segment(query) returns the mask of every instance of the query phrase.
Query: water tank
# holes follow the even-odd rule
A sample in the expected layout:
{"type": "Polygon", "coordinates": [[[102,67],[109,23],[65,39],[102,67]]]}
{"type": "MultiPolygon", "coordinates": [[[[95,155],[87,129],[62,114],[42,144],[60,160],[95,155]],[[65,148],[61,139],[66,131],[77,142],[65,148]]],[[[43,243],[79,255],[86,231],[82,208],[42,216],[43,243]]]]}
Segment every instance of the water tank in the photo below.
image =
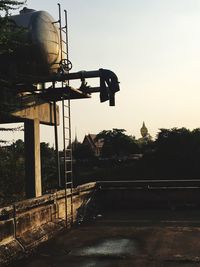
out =
{"type": "Polygon", "coordinates": [[[13,53],[9,54],[0,56],[0,72],[3,72],[10,77],[24,76],[39,77],[46,76],[51,74],[57,72],[61,58],[61,54],[59,32],[58,26],[55,22],[51,15],[44,11],[36,11],[32,9],[23,8],[19,15],[11,16],[10,19],[15,25],[23,28],[20,39],[24,43],[13,53]]]}

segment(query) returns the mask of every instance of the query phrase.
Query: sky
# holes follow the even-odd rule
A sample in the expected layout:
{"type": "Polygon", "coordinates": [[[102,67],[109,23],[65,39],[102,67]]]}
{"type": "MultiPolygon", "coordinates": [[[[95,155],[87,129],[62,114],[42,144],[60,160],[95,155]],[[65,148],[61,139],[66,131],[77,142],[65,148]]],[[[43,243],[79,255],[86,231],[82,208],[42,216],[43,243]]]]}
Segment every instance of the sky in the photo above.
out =
{"type": "MultiPolygon", "coordinates": [[[[103,0],[99,1],[89,0],[59,0],[62,8],[68,10],[69,50],[69,57],[73,64],[73,72],[84,70],[96,70],[100,68],[110,69],[116,73],[120,82],[120,91],[116,95],[116,107],[111,107],[107,103],[100,103],[98,95],[93,95],[92,99],[87,99],[72,101],[72,127],[73,137],[77,133],[78,138],[81,142],[85,134],[98,132],[115,128],[125,129],[129,135],[140,137],[140,129],[144,121],[151,135],[155,137],[160,128],[185,127],[191,129],[200,127],[200,17],[200,0],[103,0]]],[[[49,12],[56,20],[58,16],[57,1],[51,0],[27,0],[27,7],[49,12]]],[[[41,140],[53,144],[53,128],[41,126],[41,140]]],[[[98,81],[91,82],[91,78],[87,83],[98,86],[98,81]]]]}

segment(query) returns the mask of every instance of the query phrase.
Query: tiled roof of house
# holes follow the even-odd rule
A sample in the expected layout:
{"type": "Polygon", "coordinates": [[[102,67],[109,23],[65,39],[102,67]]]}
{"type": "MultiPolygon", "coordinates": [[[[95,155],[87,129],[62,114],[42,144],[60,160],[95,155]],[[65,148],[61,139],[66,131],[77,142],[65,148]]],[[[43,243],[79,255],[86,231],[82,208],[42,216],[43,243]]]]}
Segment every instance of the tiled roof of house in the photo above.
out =
{"type": "Polygon", "coordinates": [[[99,148],[102,148],[104,143],[103,139],[95,140],[95,139],[97,135],[95,134],[90,134],[86,135],[83,142],[84,142],[86,138],[88,142],[92,145],[99,148]]]}

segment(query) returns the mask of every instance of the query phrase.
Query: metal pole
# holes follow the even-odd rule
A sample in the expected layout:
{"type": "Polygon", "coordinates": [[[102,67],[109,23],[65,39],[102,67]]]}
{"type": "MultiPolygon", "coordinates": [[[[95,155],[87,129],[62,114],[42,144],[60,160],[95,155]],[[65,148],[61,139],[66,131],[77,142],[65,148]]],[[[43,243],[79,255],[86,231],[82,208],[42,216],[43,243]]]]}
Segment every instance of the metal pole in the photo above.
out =
{"type": "Polygon", "coordinates": [[[59,3],[58,2],[59,16],[59,22],[58,20],[59,24],[59,27],[60,41],[61,59],[62,61],[62,35],[61,20],[61,7],[59,3]]]}
{"type": "Polygon", "coordinates": [[[55,142],[56,158],[56,164],[58,179],[58,186],[60,189],[62,185],[61,182],[60,167],[59,149],[58,146],[58,134],[57,123],[56,108],[56,103],[54,100],[53,104],[54,112],[54,128],[55,138],[55,142]]]}

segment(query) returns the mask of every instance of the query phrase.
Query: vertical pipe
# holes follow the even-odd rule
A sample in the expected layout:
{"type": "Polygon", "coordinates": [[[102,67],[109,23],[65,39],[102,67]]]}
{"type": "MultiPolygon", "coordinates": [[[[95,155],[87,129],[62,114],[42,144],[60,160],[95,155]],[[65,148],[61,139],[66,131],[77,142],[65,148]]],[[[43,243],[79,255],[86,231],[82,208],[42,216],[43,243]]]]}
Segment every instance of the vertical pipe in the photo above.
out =
{"type": "Polygon", "coordinates": [[[58,2],[59,16],[59,22],[58,20],[59,24],[59,28],[60,42],[60,48],[61,52],[60,50],[61,54],[61,62],[62,60],[62,50],[63,52],[62,47],[62,34],[61,19],[61,7],[59,3],[58,2]]]}
{"type": "Polygon", "coordinates": [[[54,100],[53,104],[54,112],[54,128],[55,138],[55,142],[56,158],[56,166],[58,178],[58,187],[61,188],[62,184],[61,182],[60,167],[59,149],[58,146],[58,135],[57,122],[57,118],[56,113],[57,115],[56,108],[56,103],[54,100]]]}

